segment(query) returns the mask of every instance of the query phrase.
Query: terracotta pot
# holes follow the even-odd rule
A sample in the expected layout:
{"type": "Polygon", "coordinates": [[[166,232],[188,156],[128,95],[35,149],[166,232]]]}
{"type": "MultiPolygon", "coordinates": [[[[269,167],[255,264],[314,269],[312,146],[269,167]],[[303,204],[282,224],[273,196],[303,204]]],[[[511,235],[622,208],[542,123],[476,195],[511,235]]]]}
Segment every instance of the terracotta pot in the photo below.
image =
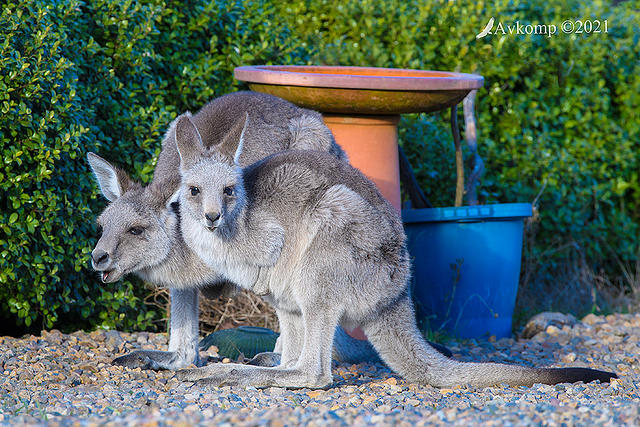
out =
{"type": "Polygon", "coordinates": [[[318,66],[246,66],[236,68],[234,72],[236,79],[249,82],[250,89],[282,97],[297,105],[323,112],[327,126],[333,131],[337,141],[349,155],[351,163],[377,184],[383,195],[400,211],[401,202],[397,148],[397,124],[401,113],[432,112],[451,107],[459,103],[471,90],[481,88],[484,78],[477,75],[450,72],[362,67],[318,66]]]}
{"type": "Polygon", "coordinates": [[[352,116],[329,114],[324,114],[324,121],[331,130],[337,141],[346,152],[352,165],[365,173],[369,179],[375,182],[382,194],[400,212],[401,201],[400,192],[397,139],[397,124],[400,116],[352,116]]]}

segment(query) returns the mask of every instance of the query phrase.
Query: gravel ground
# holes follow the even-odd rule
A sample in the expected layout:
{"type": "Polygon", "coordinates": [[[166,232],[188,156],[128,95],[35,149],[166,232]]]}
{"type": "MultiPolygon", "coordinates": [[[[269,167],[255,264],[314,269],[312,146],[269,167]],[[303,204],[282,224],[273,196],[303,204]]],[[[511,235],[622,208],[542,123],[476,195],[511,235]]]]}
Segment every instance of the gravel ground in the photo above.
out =
{"type": "Polygon", "coordinates": [[[235,425],[401,425],[412,426],[436,424],[473,425],[549,424],[557,425],[640,425],[640,334],[640,315],[616,315],[604,317],[589,315],[573,327],[550,327],[529,340],[502,339],[495,342],[447,342],[456,358],[463,360],[489,360],[553,366],[586,366],[616,371],[621,378],[609,384],[566,384],[550,386],[440,389],[407,383],[379,364],[334,365],[334,387],[323,391],[225,387],[219,388],[202,388],[177,381],[171,372],[131,370],[109,365],[112,358],[134,349],[166,349],[167,340],[165,334],[121,333],[114,331],[78,332],[68,335],[55,331],[45,332],[39,337],[0,337],[0,368],[4,371],[0,381],[0,424],[107,425],[139,424],[148,426],[206,424],[235,425]]]}

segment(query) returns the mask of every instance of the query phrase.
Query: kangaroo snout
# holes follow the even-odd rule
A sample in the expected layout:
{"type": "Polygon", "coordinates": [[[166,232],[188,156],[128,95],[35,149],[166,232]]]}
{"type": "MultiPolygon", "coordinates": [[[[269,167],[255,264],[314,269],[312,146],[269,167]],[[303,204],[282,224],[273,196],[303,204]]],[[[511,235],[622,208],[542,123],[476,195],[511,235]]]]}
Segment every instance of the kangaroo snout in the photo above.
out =
{"type": "Polygon", "coordinates": [[[109,260],[109,254],[105,251],[101,249],[94,249],[94,251],[92,251],[91,256],[94,267],[99,267],[104,264],[106,264],[109,260]]]}
{"type": "Polygon", "coordinates": [[[221,215],[219,212],[210,212],[204,214],[207,228],[212,231],[216,229],[219,224],[221,215]]]}
{"type": "Polygon", "coordinates": [[[118,273],[112,264],[112,260],[108,252],[104,251],[106,250],[96,248],[92,251],[91,255],[92,263],[93,268],[100,273],[100,276],[103,283],[109,283],[118,280],[122,273],[118,273]]]}

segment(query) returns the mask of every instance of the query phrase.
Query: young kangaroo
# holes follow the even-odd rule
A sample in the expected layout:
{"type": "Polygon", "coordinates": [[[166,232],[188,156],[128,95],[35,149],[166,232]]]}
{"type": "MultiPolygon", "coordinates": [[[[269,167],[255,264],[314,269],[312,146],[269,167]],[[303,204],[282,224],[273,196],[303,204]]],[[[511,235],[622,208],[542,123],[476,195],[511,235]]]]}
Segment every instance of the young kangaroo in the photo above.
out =
{"type": "Polygon", "coordinates": [[[245,146],[241,140],[235,153],[222,147],[204,148],[197,129],[188,117],[181,117],[176,125],[176,140],[181,161],[182,185],[179,194],[182,232],[186,242],[207,264],[233,282],[268,298],[277,309],[284,337],[281,366],[272,368],[232,364],[215,364],[200,368],[178,371],[178,378],[215,385],[268,386],[322,388],[332,384],[331,349],[335,329],[338,324],[360,325],[385,363],[409,381],[441,387],[469,384],[480,387],[504,383],[515,385],[601,380],[608,381],[616,374],[584,368],[536,368],[494,363],[465,363],[443,356],[425,341],[417,328],[409,292],[410,262],[401,221],[397,213],[365,176],[349,165],[321,152],[289,151],[275,154],[243,169],[238,163],[245,146]]]}
{"type": "MultiPolygon", "coordinates": [[[[206,265],[186,246],[178,229],[179,218],[176,204],[172,204],[171,196],[178,190],[180,182],[178,154],[176,150],[174,121],[166,134],[151,184],[145,187],[131,180],[126,174],[95,154],[89,153],[88,160],[104,196],[111,202],[96,221],[104,230],[91,255],[94,269],[100,272],[102,281],[106,283],[115,282],[125,274],[133,273],[158,286],[171,288],[171,315],[169,351],[137,351],[115,359],[114,363],[133,367],[174,369],[198,362],[198,288],[202,289],[206,296],[214,298],[223,293],[230,294],[236,287],[206,265]]],[[[290,148],[323,150],[340,160],[346,160],[346,156],[324,124],[319,113],[299,108],[277,97],[253,92],[238,92],[217,98],[194,115],[186,114],[198,129],[206,146],[219,144],[234,150],[242,132],[245,149],[238,163],[248,165],[273,153],[290,148]],[[252,126],[244,129],[245,117],[248,113],[252,126]]]]}

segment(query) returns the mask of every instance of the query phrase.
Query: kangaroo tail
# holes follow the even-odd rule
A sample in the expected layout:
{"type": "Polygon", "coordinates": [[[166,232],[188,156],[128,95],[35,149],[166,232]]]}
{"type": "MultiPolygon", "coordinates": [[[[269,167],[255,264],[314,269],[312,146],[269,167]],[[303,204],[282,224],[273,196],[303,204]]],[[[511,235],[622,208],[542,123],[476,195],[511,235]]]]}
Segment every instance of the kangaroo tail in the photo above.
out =
{"type": "Polygon", "coordinates": [[[582,381],[586,383],[596,380],[607,383],[612,378],[617,378],[616,374],[587,368],[532,368],[523,366],[495,363],[477,363],[461,362],[445,357],[430,346],[422,337],[416,325],[410,298],[406,294],[397,302],[381,311],[375,318],[363,324],[363,329],[369,339],[387,365],[406,379],[413,382],[446,388],[469,384],[478,387],[484,387],[502,384],[531,386],[536,383],[551,384],[582,381]]]}
{"type": "Polygon", "coordinates": [[[319,115],[306,114],[299,117],[291,119],[289,123],[289,128],[292,136],[291,149],[308,150],[312,150],[328,152],[340,160],[344,161],[348,161],[348,157],[341,147],[336,143],[332,133],[324,123],[319,115]]]}

